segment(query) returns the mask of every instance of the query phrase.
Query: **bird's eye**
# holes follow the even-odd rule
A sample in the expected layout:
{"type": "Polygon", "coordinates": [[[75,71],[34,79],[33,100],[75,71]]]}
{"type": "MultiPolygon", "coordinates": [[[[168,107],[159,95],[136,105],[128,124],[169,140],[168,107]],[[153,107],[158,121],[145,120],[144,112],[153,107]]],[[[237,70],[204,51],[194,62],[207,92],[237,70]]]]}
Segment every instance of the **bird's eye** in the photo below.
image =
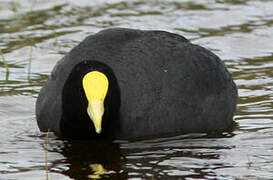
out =
{"type": "Polygon", "coordinates": [[[79,88],[79,90],[78,88],[79,94],[83,94],[84,92],[83,88],[79,88]]]}

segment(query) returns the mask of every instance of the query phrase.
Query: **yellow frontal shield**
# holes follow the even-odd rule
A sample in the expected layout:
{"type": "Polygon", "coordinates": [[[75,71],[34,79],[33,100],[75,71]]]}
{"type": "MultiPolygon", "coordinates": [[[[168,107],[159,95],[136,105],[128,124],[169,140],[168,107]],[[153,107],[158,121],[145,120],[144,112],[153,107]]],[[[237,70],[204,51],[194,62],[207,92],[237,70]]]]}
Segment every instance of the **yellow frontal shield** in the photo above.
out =
{"type": "Polygon", "coordinates": [[[108,89],[109,83],[107,78],[106,75],[98,71],[93,71],[88,73],[83,77],[83,78],[82,82],[84,91],[88,101],[87,113],[93,122],[95,129],[98,134],[101,132],[102,121],[102,117],[104,112],[104,100],[106,96],[108,89]]]}

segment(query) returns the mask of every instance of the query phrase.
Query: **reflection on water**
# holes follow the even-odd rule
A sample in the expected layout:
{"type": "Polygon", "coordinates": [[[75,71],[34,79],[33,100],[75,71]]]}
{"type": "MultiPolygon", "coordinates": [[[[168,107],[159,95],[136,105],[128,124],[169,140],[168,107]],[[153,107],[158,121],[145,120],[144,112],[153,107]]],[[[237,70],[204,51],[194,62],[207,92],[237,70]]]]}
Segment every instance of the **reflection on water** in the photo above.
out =
{"type": "MultiPolygon", "coordinates": [[[[57,152],[61,153],[66,159],[61,163],[66,165],[65,169],[62,167],[58,168],[60,162],[53,162],[50,169],[56,172],[60,172],[72,178],[83,179],[89,176],[94,178],[96,177],[111,176],[111,178],[118,178],[125,177],[125,174],[121,173],[115,173],[117,172],[121,172],[120,161],[122,160],[119,147],[119,144],[115,144],[110,142],[94,141],[66,141],[59,150],[57,148],[57,152]],[[53,167],[56,163],[57,167],[53,167]]],[[[51,148],[56,148],[57,147],[51,144],[51,148]]],[[[52,150],[54,153],[54,149],[52,150]]]]}
{"type": "Polygon", "coordinates": [[[272,52],[273,30],[273,2],[265,0],[214,0],[179,1],[173,0],[153,0],[149,1],[135,0],[131,1],[115,0],[96,0],[92,1],[84,0],[74,1],[68,0],[50,1],[34,0],[30,1],[24,0],[20,1],[0,0],[0,48],[3,55],[0,60],[0,179],[45,179],[45,150],[48,154],[49,179],[87,179],[99,177],[110,177],[116,179],[141,178],[146,179],[194,178],[217,179],[273,179],[273,72],[273,56],[272,52]],[[211,50],[222,58],[230,71],[238,87],[240,97],[235,119],[237,126],[234,132],[220,135],[192,134],[166,138],[158,138],[133,142],[119,142],[69,141],[59,139],[53,136],[49,138],[48,148],[45,147],[45,137],[39,133],[35,120],[35,102],[40,89],[54,65],[63,55],[87,36],[105,28],[118,26],[145,29],[159,29],[177,33],[191,39],[193,43],[199,44],[211,50]],[[9,70],[9,74],[3,61],[4,56],[9,70]]]}

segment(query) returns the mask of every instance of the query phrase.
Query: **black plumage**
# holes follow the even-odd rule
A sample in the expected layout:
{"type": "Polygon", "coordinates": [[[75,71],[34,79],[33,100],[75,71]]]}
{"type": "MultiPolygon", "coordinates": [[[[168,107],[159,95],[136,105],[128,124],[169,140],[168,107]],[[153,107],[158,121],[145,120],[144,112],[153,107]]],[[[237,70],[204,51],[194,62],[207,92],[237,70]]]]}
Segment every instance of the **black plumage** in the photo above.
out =
{"type": "Polygon", "coordinates": [[[117,28],[100,31],[96,34],[89,36],[58,62],[41,91],[37,100],[36,111],[38,125],[41,131],[52,131],[64,137],[71,138],[96,138],[129,139],[141,137],[196,132],[221,132],[230,129],[233,123],[233,116],[236,108],[237,96],[237,88],[224,64],[216,55],[204,48],[190,43],[187,39],[182,36],[162,31],[145,31],[130,29],[117,28]],[[87,101],[82,89],[81,79],[85,73],[93,70],[99,70],[105,73],[109,80],[109,91],[104,102],[105,110],[102,122],[102,134],[96,134],[92,122],[86,113],[87,101]]]}

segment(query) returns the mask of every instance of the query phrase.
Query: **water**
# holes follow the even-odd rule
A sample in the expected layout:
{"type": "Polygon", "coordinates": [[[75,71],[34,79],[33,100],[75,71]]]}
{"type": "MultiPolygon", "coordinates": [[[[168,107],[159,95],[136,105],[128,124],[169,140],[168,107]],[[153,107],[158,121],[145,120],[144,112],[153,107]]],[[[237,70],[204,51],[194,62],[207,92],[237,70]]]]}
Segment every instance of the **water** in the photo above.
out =
{"type": "Polygon", "coordinates": [[[134,0],[130,1],[114,0],[75,1],[69,0],[32,0],[0,0],[0,48],[8,64],[10,73],[7,73],[1,57],[0,66],[0,179],[46,179],[46,166],[49,170],[49,179],[82,179],[105,177],[120,179],[137,178],[135,179],[172,179],[273,179],[273,47],[273,2],[269,0],[191,0],[152,0],[148,1],[134,0]],[[239,89],[240,98],[235,118],[237,126],[233,132],[215,136],[203,134],[194,134],[132,142],[108,142],[78,141],[72,142],[61,140],[50,134],[47,144],[45,135],[40,133],[37,127],[35,119],[35,102],[40,89],[54,65],[63,55],[87,36],[105,28],[111,27],[126,27],[144,29],[158,29],[165,30],[183,35],[195,43],[203,46],[213,51],[224,61],[231,73],[239,89]],[[99,168],[103,175],[98,175],[99,168]]]}

